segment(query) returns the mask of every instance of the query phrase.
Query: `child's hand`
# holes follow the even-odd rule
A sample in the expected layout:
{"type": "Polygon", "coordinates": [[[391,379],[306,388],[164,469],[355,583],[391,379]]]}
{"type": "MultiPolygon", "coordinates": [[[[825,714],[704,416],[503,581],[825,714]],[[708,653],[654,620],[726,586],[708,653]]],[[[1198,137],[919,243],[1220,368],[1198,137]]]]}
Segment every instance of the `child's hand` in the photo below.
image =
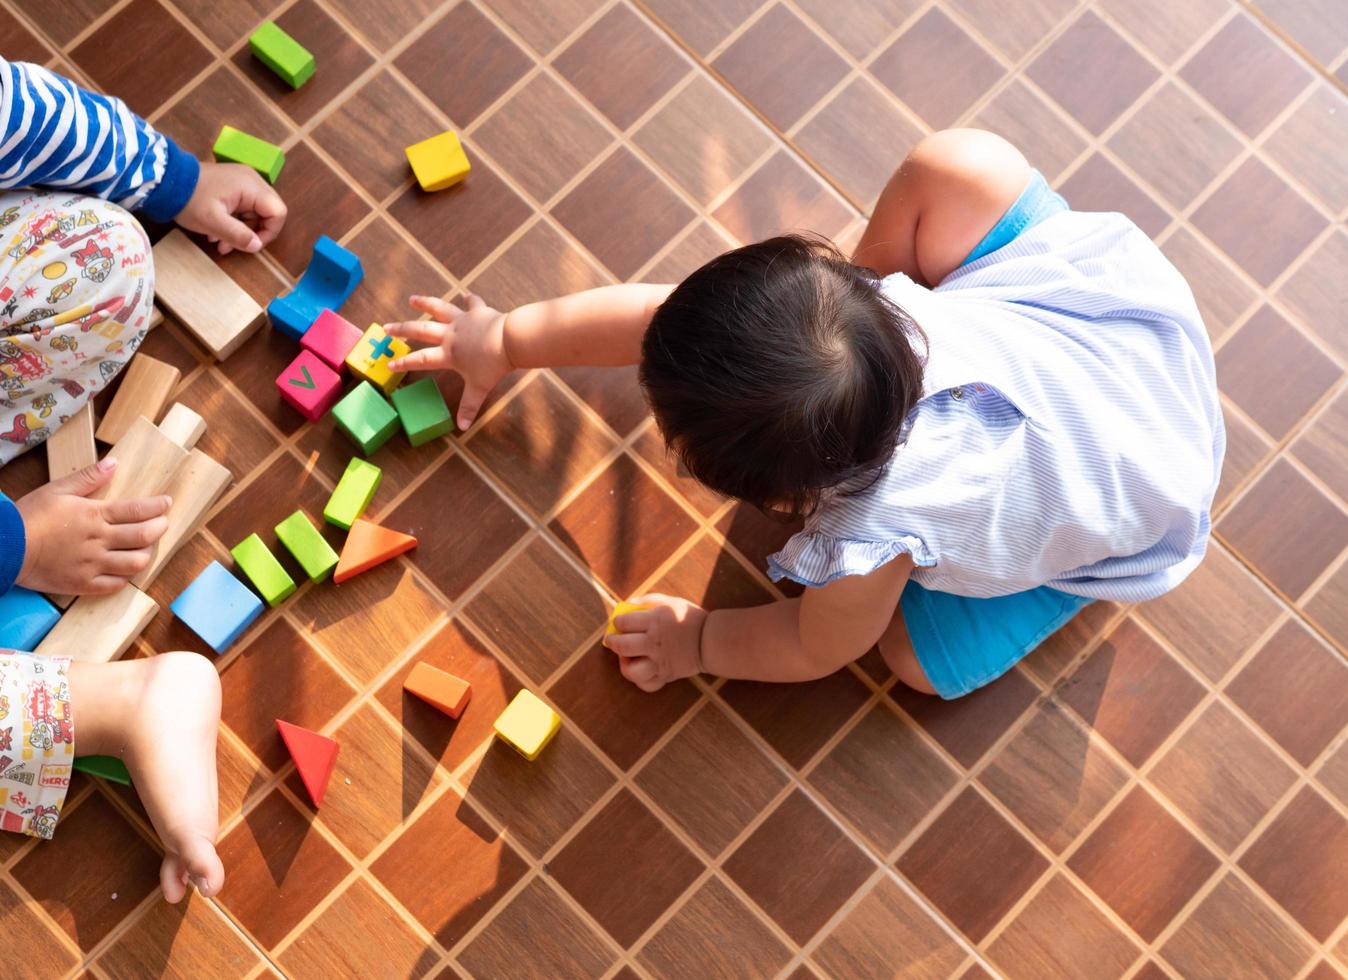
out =
{"type": "Polygon", "coordinates": [[[436,297],[412,296],[409,301],[413,308],[430,315],[433,319],[385,324],[385,332],[392,336],[429,345],[391,362],[389,366],[392,371],[409,371],[451,369],[463,376],[465,385],[458,409],[457,421],[460,431],[465,430],[472,424],[488,394],[503,377],[513,369],[505,348],[505,314],[490,307],[478,296],[469,294],[465,309],[436,297]]]}
{"type": "Polygon", "coordinates": [[[252,168],[239,164],[202,162],[196,190],[175,221],[186,230],[205,234],[211,242],[217,242],[220,255],[235,249],[256,253],[276,238],[284,223],[287,212],[285,204],[273,188],[252,168]]]}
{"type": "Polygon", "coordinates": [[[619,656],[621,673],[644,692],[656,692],[666,684],[701,673],[700,647],[702,630],[708,614],[703,608],[685,600],[659,594],[651,594],[630,599],[631,603],[651,607],[616,617],[613,624],[620,632],[605,636],[604,644],[619,656]]]}
{"type": "Polygon", "coordinates": [[[167,529],[166,513],[171,501],[167,496],[110,502],[87,498],[110,479],[115,469],[115,461],[109,458],[31,492],[15,502],[25,525],[26,555],[16,583],[32,590],[56,594],[108,594],[116,591],[149,564],[152,546],[167,529]]]}

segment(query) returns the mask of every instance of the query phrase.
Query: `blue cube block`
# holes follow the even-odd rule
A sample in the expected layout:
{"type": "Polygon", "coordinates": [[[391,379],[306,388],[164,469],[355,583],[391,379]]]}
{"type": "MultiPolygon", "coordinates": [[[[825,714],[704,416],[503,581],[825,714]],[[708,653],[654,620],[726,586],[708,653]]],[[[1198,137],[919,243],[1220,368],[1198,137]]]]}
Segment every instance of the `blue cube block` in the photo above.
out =
{"type": "Polygon", "coordinates": [[[212,561],[199,575],[170,605],[172,612],[199,636],[217,653],[222,653],[259,617],[264,607],[261,600],[217,561],[212,561]]]}
{"type": "Polygon", "coordinates": [[[0,649],[7,649],[31,652],[60,619],[60,614],[56,607],[40,594],[16,585],[0,597],[0,649]]]}

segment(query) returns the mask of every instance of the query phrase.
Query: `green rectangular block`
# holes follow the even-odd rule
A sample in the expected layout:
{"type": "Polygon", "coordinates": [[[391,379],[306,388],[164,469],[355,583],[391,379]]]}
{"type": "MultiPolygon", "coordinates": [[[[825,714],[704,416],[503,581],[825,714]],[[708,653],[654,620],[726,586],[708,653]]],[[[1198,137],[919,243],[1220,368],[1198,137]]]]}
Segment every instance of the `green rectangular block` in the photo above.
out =
{"type": "Polygon", "coordinates": [[[280,147],[225,124],[213,146],[214,159],[243,164],[253,168],[273,184],[279,176],[286,158],[280,147]]]}
{"type": "Polygon", "coordinates": [[[339,428],[351,438],[366,456],[370,455],[385,443],[399,428],[399,415],[378,390],[367,381],[362,381],[338,402],[332,409],[332,414],[339,428]]]}
{"type": "Polygon", "coordinates": [[[120,759],[110,756],[83,756],[76,758],[73,764],[73,769],[90,775],[99,777],[128,786],[132,784],[129,772],[124,764],[120,759]]]}
{"type": "Polygon", "coordinates": [[[275,527],[276,536],[301,565],[311,581],[318,582],[326,579],[337,565],[339,558],[338,554],[328,543],[303,511],[297,511],[275,527]]]}
{"type": "Polygon", "coordinates": [[[454,429],[452,416],[434,380],[428,376],[396,390],[392,393],[392,400],[411,445],[416,447],[448,433],[454,429]]]}
{"type": "Polygon", "coordinates": [[[324,509],[324,517],[328,522],[347,530],[363,513],[369,504],[381,481],[382,472],[379,467],[358,458],[352,458],[324,509]]]}
{"type": "Polygon", "coordinates": [[[293,88],[298,89],[315,73],[315,61],[312,54],[272,21],[267,21],[258,27],[250,37],[249,42],[253,54],[293,88]]]}
{"type": "Polygon", "coordinates": [[[231,549],[231,554],[238,566],[249,579],[269,606],[274,607],[296,591],[296,584],[259,536],[255,532],[231,549]]]}

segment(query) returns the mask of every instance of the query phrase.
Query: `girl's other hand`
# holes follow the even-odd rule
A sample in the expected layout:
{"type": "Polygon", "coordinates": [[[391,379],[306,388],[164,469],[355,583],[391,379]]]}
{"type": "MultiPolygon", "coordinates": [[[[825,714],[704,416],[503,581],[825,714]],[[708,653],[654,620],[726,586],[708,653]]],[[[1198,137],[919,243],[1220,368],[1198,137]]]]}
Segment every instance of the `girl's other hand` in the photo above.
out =
{"type": "Polygon", "coordinates": [[[464,309],[437,297],[411,296],[410,303],[413,308],[430,315],[433,319],[388,323],[384,328],[387,334],[412,342],[428,345],[390,363],[390,370],[397,371],[454,370],[464,378],[465,385],[457,413],[459,430],[465,430],[472,424],[488,394],[513,368],[505,348],[505,314],[486,305],[480,297],[469,293],[464,309]]]}
{"type": "Polygon", "coordinates": [[[700,644],[703,627],[708,615],[706,610],[686,600],[659,594],[652,594],[632,598],[630,602],[647,608],[615,617],[614,625],[619,632],[605,636],[603,644],[619,656],[622,675],[643,691],[656,692],[665,685],[701,672],[700,644]]]}
{"type": "Polygon", "coordinates": [[[175,220],[184,229],[203,234],[212,242],[217,243],[221,255],[236,249],[247,252],[257,252],[273,241],[284,225],[287,209],[280,196],[256,171],[244,165],[203,162],[195,191],[175,220]]]}

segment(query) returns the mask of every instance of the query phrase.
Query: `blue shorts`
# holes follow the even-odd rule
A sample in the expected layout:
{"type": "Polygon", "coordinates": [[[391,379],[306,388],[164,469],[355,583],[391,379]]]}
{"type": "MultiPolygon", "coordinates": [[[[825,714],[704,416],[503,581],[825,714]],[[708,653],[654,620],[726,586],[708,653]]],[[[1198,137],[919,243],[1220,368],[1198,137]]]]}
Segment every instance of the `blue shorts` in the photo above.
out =
{"type": "MultiPolygon", "coordinates": [[[[1045,586],[1001,597],[973,598],[928,590],[910,580],[899,603],[920,666],[937,694],[946,699],[958,698],[998,678],[1092,601],[1045,586]]],[[[1039,171],[1034,171],[1025,190],[961,264],[967,264],[1008,244],[1022,232],[1055,213],[1068,208],[1063,198],[1051,189],[1039,171]]]]}

